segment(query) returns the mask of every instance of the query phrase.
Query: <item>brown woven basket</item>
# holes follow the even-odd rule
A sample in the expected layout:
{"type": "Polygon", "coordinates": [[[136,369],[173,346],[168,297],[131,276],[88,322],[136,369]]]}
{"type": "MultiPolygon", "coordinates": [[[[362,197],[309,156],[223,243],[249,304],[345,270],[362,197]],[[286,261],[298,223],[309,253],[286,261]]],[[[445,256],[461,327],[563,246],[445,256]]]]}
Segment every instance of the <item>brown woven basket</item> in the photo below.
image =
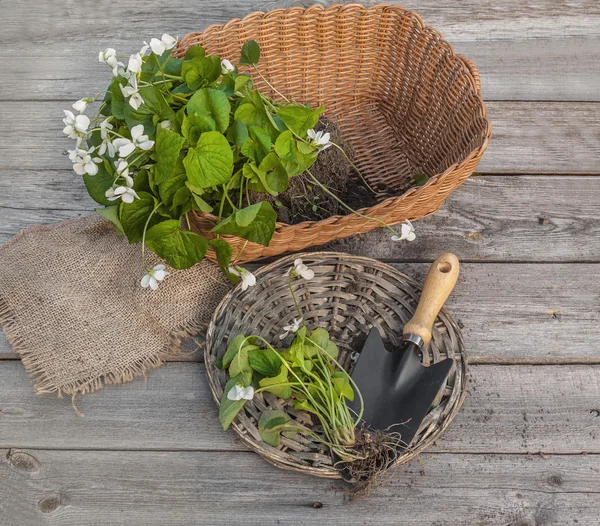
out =
{"type": "MultiPolygon", "coordinates": [[[[457,55],[437,30],[427,27],[416,13],[395,6],[381,5],[367,8],[356,4],[325,7],[318,5],[253,13],[242,19],[234,19],[224,25],[212,25],[201,33],[191,33],[180,41],[174,53],[181,58],[190,46],[203,45],[209,53],[237,62],[242,44],[253,38],[261,45],[260,70],[278,90],[299,102],[325,106],[326,115],[334,118],[344,138],[353,148],[357,165],[373,186],[382,183],[401,193],[420,172],[431,178],[425,186],[412,188],[400,195],[388,198],[360,212],[391,225],[428,216],[439,209],[448,195],[473,173],[490,139],[491,128],[480,92],[479,74],[472,61],[457,55]]],[[[381,223],[351,214],[291,225],[278,223],[269,247],[248,242],[239,261],[243,262],[294,251],[372,230],[381,223]]],[[[194,229],[208,237],[217,220],[212,214],[194,216],[194,229]]],[[[256,86],[276,99],[277,95],[255,74],[256,86]]],[[[239,238],[226,238],[238,251],[246,242],[239,238]]],[[[207,257],[216,260],[211,250],[207,257]]]]}
{"type": "MultiPolygon", "coordinates": [[[[314,280],[294,280],[294,290],[308,328],[325,327],[340,349],[340,362],[350,371],[354,362],[351,358],[353,351],[360,350],[371,327],[377,327],[389,347],[400,345],[403,325],[412,317],[420,295],[420,287],[415,281],[391,267],[373,259],[332,252],[318,252],[299,255],[315,272],[314,280]]],[[[276,346],[280,344],[279,336],[284,325],[288,325],[298,315],[289,291],[285,274],[296,256],[289,256],[260,269],[256,274],[257,284],[243,293],[239,285],[225,296],[216,310],[208,330],[204,357],[209,384],[215,400],[219,405],[227,379],[227,373],[215,367],[215,361],[224,354],[230,341],[238,334],[259,335],[276,346]]],[[[408,462],[439,437],[459,411],[466,393],[467,361],[460,328],[443,308],[434,325],[432,340],[423,352],[423,363],[435,363],[447,357],[454,357],[455,364],[444,387],[434,402],[409,449],[397,459],[397,464],[408,462]]],[[[329,478],[340,478],[326,447],[319,443],[282,438],[281,447],[275,448],[263,443],[257,429],[258,418],[267,409],[285,410],[293,418],[306,424],[311,422],[309,414],[295,410],[270,393],[258,393],[240,412],[231,426],[244,443],[277,467],[329,478]]]]}

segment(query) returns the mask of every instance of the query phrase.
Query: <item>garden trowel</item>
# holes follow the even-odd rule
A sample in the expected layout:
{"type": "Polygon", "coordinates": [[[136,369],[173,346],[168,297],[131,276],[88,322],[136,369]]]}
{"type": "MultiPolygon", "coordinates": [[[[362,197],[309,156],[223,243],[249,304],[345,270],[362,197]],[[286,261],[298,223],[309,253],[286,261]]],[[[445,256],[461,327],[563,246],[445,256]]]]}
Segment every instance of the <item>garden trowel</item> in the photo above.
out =
{"type": "MultiPolygon", "coordinates": [[[[372,327],[352,374],[364,402],[363,419],[370,428],[400,433],[403,448],[408,448],[435,398],[444,384],[453,364],[453,357],[428,366],[422,365],[419,351],[431,341],[433,323],[455,284],[458,276],[459,264],[457,257],[449,252],[439,257],[432,265],[427,275],[419,303],[413,316],[403,329],[403,346],[396,349],[386,350],[378,330],[372,327]]],[[[350,406],[355,411],[360,410],[358,396],[350,406]]]]}

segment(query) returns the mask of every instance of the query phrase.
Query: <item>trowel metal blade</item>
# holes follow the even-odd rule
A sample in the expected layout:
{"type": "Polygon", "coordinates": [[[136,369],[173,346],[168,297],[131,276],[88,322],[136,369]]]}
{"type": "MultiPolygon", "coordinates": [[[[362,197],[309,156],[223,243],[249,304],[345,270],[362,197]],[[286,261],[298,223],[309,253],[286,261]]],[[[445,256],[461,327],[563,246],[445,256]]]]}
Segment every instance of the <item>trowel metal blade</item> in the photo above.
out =
{"type": "MultiPolygon", "coordinates": [[[[430,366],[422,366],[418,353],[418,347],[411,343],[399,351],[387,352],[377,328],[372,328],[366,341],[352,375],[362,396],[364,404],[363,420],[372,428],[381,430],[388,429],[400,433],[404,447],[408,447],[437,395],[444,384],[453,364],[453,360],[447,359],[430,366]]],[[[357,413],[361,407],[357,396],[350,406],[357,413]]]]}

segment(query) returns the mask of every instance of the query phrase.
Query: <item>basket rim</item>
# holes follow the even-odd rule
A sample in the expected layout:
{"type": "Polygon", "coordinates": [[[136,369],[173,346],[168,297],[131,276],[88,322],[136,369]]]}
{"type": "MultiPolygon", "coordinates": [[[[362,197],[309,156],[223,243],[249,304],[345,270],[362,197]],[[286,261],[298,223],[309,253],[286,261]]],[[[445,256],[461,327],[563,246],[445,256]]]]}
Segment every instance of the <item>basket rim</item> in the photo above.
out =
{"type": "MultiPolygon", "coordinates": [[[[448,49],[450,53],[449,59],[453,62],[461,65],[465,74],[472,86],[481,111],[480,116],[487,124],[481,145],[473,150],[462,161],[454,163],[442,172],[431,176],[425,185],[417,187],[412,187],[400,195],[388,197],[375,205],[356,210],[361,214],[377,217],[382,209],[395,208],[404,200],[429,188],[441,183],[454,172],[460,170],[476,158],[481,156],[486,149],[491,138],[492,125],[487,115],[485,103],[481,95],[481,90],[472,71],[475,67],[472,62],[468,65],[461,55],[456,53],[452,44],[445,39],[439,30],[424,23],[422,18],[417,12],[398,6],[382,3],[371,6],[365,6],[359,3],[345,4],[336,3],[329,6],[314,4],[305,8],[300,6],[274,9],[269,11],[254,11],[241,18],[234,18],[223,24],[213,24],[198,32],[191,32],[178,41],[176,50],[187,39],[240,24],[260,18],[264,19],[286,13],[309,13],[315,11],[319,11],[323,13],[352,11],[358,9],[368,12],[381,11],[402,13],[412,17],[420,24],[420,29],[434,32],[448,49]]],[[[343,215],[333,215],[318,221],[312,220],[291,224],[283,222],[276,222],[276,231],[291,228],[300,230],[309,229],[317,224],[324,225],[337,222],[344,218],[354,216],[353,212],[343,215]]],[[[195,217],[207,219],[216,223],[219,218],[213,214],[191,211],[195,217]]]]}
{"type": "MultiPolygon", "coordinates": [[[[469,375],[468,359],[461,331],[456,332],[459,351],[454,358],[457,367],[461,368],[460,385],[453,389],[460,393],[447,417],[436,429],[414,447],[400,455],[392,467],[396,467],[410,461],[435,442],[454,420],[462,407],[467,394],[467,387],[469,375]]],[[[293,261],[298,258],[313,259],[332,259],[351,260],[371,265],[375,263],[386,268],[388,272],[400,276],[411,284],[418,291],[422,291],[422,285],[409,276],[388,264],[372,258],[342,252],[321,251],[297,253],[284,256],[271,263],[262,266],[253,273],[257,278],[293,261]]],[[[304,466],[274,457],[269,454],[268,446],[258,443],[248,434],[244,432],[244,426],[239,424],[236,417],[231,425],[237,436],[247,446],[273,465],[281,469],[299,472],[330,479],[342,479],[340,472],[332,466],[304,466]]],[[[241,283],[239,283],[224,296],[215,309],[207,330],[203,355],[205,370],[212,396],[218,409],[220,405],[220,394],[217,388],[218,383],[213,372],[215,367],[209,351],[214,345],[213,338],[220,312],[233,296],[241,291],[241,283]]],[[[447,318],[454,321],[454,317],[443,307],[439,312],[447,318]]]]}

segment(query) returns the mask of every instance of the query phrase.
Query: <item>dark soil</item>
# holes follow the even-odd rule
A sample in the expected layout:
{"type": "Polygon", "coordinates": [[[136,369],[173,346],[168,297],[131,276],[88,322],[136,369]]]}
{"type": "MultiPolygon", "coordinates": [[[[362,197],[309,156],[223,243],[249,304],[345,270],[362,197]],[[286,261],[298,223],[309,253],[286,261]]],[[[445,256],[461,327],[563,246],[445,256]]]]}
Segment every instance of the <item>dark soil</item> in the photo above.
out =
{"type": "MultiPolygon", "coordinates": [[[[251,193],[251,202],[270,201],[278,213],[278,220],[288,224],[295,224],[305,221],[318,221],[334,215],[348,215],[350,211],[314,182],[306,172],[290,179],[288,189],[274,198],[262,193],[251,193]]],[[[320,152],[310,171],[325,187],[350,208],[356,210],[374,205],[393,193],[389,188],[369,188],[341,151],[332,146],[320,152]]],[[[345,141],[338,128],[333,121],[323,116],[315,128],[318,132],[322,130],[331,134],[331,141],[339,145],[352,161],[354,154],[350,144],[345,141]]]]}

